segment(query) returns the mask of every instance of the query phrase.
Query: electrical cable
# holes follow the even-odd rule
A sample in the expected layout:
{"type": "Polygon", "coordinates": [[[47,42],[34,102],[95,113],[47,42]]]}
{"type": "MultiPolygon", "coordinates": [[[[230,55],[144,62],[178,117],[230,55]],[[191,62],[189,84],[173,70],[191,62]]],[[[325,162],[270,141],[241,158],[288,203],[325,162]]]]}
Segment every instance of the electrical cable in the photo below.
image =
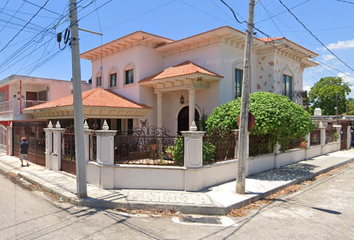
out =
{"type": "Polygon", "coordinates": [[[281,31],[273,19],[273,17],[271,17],[270,13],[268,11],[265,7],[265,6],[262,1],[262,0],[259,1],[260,3],[263,7],[263,8],[266,12],[269,17],[278,30],[281,34],[283,37],[284,35],[282,31],[281,31]]]}
{"type": "Polygon", "coordinates": [[[60,16],[62,15],[58,13],[46,8],[42,7],[41,6],[31,2],[27,0],[23,0],[23,2],[33,5],[37,7],[42,8],[42,9],[55,14],[60,16]]]}
{"type": "Polygon", "coordinates": [[[347,1],[343,0],[333,0],[336,1],[341,2],[349,4],[353,4],[354,6],[354,2],[347,1]]]}
{"type": "Polygon", "coordinates": [[[22,7],[24,5],[24,1],[19,8],[17,10],[5,24],[1,30],[0,29],[0,34],[2,31],[9,23],[15,16],[22,7]]]}
{"type": "Polygon", "coordinates": [[[243,23],[247,23],[247,21],[243,21],[241,22],[237,17],[234,11],[225,1],[221,0],[220,1],[230,9],[234,16],[234,17],[238,23],[243,24],[243,23]]]}
{"type": "MultiPolygon", "coordinates": [[[[41,10],[42,8],[38,10],[37,13],[33,15],[30,19],[16,35],[15,33],[15,35],[0,51],[1,52],[17,37],[22,31],[36,16],[41,10]]],[[[50,1],[48,0],[47,0],[43,6],[41,7],[43,7],[50,1]]]]}
{"type": "Polygon", "coordinates": [[[283,0],[278,0],[297,21],[313,36],[321,45],[335,57],[342,63],[346,66],[351,70],[354,72],[354,69],[351,67],[341,59],[332,51],[321,41],[303,24],[297,17],[282,1],[283,0]]]}

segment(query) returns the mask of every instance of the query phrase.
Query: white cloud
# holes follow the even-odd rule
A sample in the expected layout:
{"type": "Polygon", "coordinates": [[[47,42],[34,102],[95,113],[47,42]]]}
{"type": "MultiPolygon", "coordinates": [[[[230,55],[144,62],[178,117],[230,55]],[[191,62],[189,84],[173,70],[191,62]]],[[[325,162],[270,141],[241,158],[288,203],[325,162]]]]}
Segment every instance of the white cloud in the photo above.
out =
{"type": "Polygon", "coordinates": [[[303,89],[304,91],[308,91],[309,92],[312,86],[304,86],[303,89]]]}
{"type": "Polygon", "coordinates": [[[353,76],[349,73],[338,73],[338,75],[336,76],[343,78],[343,80],[346,82],[350,82],[348,83],[354,84],[354,76],[353,76]]]}
{"type": "Polygon", "coordinates": [[[338,41],[337,43],[331,43],[327,45],[327,48],[331,49],[329,50],[343,49],[347,49],[354,48],[354,39],[350,40],[342,41],[338,41]]]}
{"type": "Polygon", "coordinates": [[[327,62],[331,60],[336,59],[335,56],[331,55],[327,54],[329,55],[322,55],[323,62],[327,62]]]}

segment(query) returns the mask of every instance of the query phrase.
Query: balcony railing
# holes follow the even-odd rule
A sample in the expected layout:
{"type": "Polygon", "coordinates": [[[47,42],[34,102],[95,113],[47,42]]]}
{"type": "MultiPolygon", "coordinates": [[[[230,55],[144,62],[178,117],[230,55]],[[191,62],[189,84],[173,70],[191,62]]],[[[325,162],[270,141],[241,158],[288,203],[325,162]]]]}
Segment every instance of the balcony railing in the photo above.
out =
{"type": "Polygon", "coordinates": [[[33,106],[43,103],[47,102],[45,101],[33,100],[22,100],[22,105],[20,102],[20,100],[12,100],[8,101],[2,102],[0,104],[0,117],[4,118],[11,118],[15,116],[19,116],[22,109],[33,106]]]}

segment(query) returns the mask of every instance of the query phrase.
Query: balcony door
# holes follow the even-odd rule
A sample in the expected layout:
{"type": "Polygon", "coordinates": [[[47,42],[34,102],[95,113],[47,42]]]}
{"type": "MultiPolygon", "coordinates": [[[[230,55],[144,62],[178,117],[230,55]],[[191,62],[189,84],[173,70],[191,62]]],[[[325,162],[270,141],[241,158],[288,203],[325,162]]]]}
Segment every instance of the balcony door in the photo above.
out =
{"type": "Polygon", "coordinates": [[[26,92],[26,105],[25,103],[26,108],[29,107],[34,106],[32,105],[36,105],[36,102],[35,104],[33,103],[37,101],[37,92],[26,92]]]}

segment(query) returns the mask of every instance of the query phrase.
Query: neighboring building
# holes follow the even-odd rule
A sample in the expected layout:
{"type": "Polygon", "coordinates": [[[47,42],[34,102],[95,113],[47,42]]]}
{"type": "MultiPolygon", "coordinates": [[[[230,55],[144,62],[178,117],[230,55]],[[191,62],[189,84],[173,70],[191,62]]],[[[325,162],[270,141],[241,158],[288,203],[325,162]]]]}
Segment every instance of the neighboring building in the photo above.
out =
{"type": "MultiPolygon", "coordinates": [[[[108,106],[96,100],[95,106],[90,117],[89,105],[84,106],[85,118],[109,119],[111,129],[127,129],[141,125],[147,121],[151,125],[165,127],[170,130],[171,136],[183,130],[187,130],[193,119],[197,119],[203,114],[209,115],[215,107],[241,96],[244,57],[245,33],[231,27],[225,26],[176,41],[141,31],[135,32],[81,54],[81,58],[91,60],[92,66],[92,88],[108,89],[100,92],[103,98],[107,92],[116,92],[115,96],[110,100],[115,101],[120,111],[114,110],[115,106],[108,106]],[[141,107],[146,110],[136,110],[132,105],[141,107]],[[123,105],[120,99],[124,99],[130,103],[123,105]]],[[[253,38],[251,92],[262,91],[267,91],[286,95],[292,98],[294,91],[303,90],[303,72],[305,68],[318,66],[309,59],[319,55],[285,38],[263,39],[253,38]]],[[[53,109],[44,104],[27,109],[24,111],[34,118],[55,117],[53,109]],[[47,110],[48,116],[42,113],[47,110]]],[[[67,118],[74,118],[70,113],[67,118]]],[[[63,104],[59,99],[58,105],[63,104]]]]}
{"type": "MultiPolygon", "coordinates": [[[[2,150],[5,150],[7,145],[6,136],[6,127],[10,125],[12,121],[19,120],[30,120],[34,118],[30,115],[22,113],[23,109],[67,96],[72,94],[72,82],[70,81],[58,80],[26,76],[16,75],[12,75],[0,81],[0,146],[2,150]]],[[[91,89],[91,84],[83,82],[82,87],[83,91],[91,89]]]]}

